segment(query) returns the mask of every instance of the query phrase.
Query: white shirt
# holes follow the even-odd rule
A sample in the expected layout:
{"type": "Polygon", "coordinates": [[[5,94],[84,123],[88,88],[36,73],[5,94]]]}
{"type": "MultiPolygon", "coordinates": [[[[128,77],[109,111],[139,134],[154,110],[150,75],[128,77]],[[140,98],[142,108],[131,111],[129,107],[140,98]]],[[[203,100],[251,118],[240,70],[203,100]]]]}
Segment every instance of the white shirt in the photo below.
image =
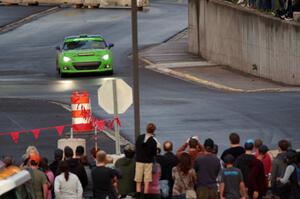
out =
{"type": "Polygon", "coordinates": [[[55,178],[54,185],[54,189],[55,195],[57,199],[82,199],[82,197],[83,191],[82,186],[77,176],[71,173],[69,173],[69,178],[67,182],[64,175],[64,173],[61,173],[60,175],[55,178]]]}

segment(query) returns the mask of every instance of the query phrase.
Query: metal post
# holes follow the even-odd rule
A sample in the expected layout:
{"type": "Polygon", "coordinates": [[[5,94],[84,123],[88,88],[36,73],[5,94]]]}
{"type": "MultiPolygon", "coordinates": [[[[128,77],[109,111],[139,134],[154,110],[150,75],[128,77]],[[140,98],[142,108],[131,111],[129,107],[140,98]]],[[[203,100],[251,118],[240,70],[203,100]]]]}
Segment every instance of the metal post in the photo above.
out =
{"type": "Polygon", "coordinates": [[[135,136],[136,140],[140,133],[140,108],[139,89],[139,75],[138,56],[138,46],[137,17],[137,9],[138,11],[137,4],[137,0],[131,0],[132,22],[132,47],[133,67],[132,71],[133,79],[133,98],[134,110],[135,136]]]}
{"type": "Polygon", "coordinates": [[[71,127],[70,132],[70,138],[73,139],[73,127],[71,127]]]}
{"type": "MultiPolygon", "coordinates": [[[[120,155],[121,151],[120,150],[120,141],[119,126],[117,122],[117,121],[114,120],[115,139],[115,146],[116,154],[119,155],[120,155]]],[[[112,83],[113,91],[114,110],[114,118],[118,118],[118,103],[117,94],[116,79],[113,79],[112,83]]]]}
{"type": "Polygon", "coordinates": [[[94,131],[95,139],[94,137],[95,147],[96,152],[98,148],[98,140],[97,133],[98,135],[97,131],[97,127],[95,127],[94,131]]]}

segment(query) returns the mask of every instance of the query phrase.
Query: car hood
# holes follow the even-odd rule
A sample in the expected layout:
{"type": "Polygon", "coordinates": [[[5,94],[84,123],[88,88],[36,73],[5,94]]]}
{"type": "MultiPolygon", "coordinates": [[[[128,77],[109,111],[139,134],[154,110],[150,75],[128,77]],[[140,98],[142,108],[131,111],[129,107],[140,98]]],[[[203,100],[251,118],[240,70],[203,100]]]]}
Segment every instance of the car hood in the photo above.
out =
{"type": "Polygon", "coordinates": [[[97,56],[102,56],[106,54],[109,54],[110,52],[110,50],[106,49],[100,49],[102,50],[96,49],[98,50],[76,50],[62,51],[62,53],[64,56],[71,57],[84,57],[95,56],[99,57],[97,56]]]}

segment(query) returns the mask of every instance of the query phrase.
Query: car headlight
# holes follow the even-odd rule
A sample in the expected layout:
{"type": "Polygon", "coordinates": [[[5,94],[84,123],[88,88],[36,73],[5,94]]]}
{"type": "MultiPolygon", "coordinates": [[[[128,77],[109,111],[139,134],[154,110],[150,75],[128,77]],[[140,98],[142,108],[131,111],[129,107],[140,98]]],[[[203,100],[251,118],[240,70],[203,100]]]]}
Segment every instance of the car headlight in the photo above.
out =
{"type": "Polygon", "coordinates": [[[106,54],[102,56],[102,59],[107,60],[109,59],[109,55],[107,54],[106,54]]]}
{"type": "Polygon", "coordinates": [[[71,59],[72,58],[66,57],[64,56],[63,58],[64,62],[69,62],[71,59]]]}

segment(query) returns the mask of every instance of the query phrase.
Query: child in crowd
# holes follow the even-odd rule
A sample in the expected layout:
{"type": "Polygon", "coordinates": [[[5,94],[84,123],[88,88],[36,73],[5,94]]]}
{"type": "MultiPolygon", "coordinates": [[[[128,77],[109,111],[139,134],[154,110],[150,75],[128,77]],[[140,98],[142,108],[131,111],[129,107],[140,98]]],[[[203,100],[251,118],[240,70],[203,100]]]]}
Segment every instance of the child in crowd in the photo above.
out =
{"type": "Polygon", "coordinates": [[[233,156],[229,154],[224,157],[224,159],[225,167],[222,172],[221,176],[220,193],[220,198],[223,199],[227,198],[234,199],[246,198],[246,192],[245,185],[243,179],[243,177],[241,171],[237,168],[233,167],[234,160],[234,156],[233,156]]]}

